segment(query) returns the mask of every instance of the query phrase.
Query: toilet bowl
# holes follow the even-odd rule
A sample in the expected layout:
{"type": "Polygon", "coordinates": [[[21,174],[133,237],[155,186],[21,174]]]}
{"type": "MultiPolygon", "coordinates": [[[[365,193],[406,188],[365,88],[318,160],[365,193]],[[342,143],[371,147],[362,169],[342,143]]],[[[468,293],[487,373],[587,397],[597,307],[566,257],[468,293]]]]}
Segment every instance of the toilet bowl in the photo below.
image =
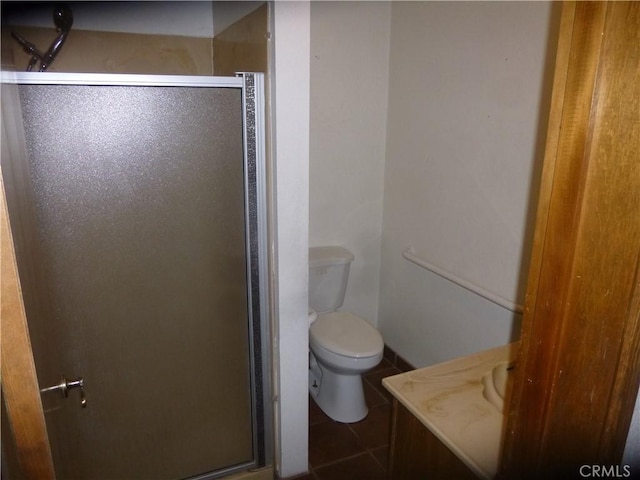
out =
{"type": "Polygon", "coordinates": [[[364,319],[352,313],[337,310],[343,303],[349,270],[353,255],[342,247],[312,247],[310,251],[310,307],[309,317],[310,325],[309,338],[310,354],[309,365],[309,389],[312,397],[321,409],[334,420],[345,423],[352,423],[363,419],[367,415],[368,411],[364,397],[361,375],[379,364],[382,359],[384,344],[380,333],[364,319]],[[315,308],[321,309],[316,315],[315,308]]]}
{"type": "Polygon", "coordinates": [[[379,333],[362,318],[347,312],[334,312],[318,316],[317,320],[311,327],[309,336],[310,342],[310,391],[317,404],[328,416],[337,421],[345,423],[352,423],[362,420],[369,413],[365,401],[361,375],[379,364],[382,358],[384,344],[379,333]]]}
{"type": "Polygon", "coordinates": [[[384,345],[380,333],[363,319],[351,313],[338,311],[319,316],[317,321],[311,326],[309,337],[311,350],[322,359],[324,364],[339,372],[348,373],[361,373],[375,367],[380,361],[384,345]]]}

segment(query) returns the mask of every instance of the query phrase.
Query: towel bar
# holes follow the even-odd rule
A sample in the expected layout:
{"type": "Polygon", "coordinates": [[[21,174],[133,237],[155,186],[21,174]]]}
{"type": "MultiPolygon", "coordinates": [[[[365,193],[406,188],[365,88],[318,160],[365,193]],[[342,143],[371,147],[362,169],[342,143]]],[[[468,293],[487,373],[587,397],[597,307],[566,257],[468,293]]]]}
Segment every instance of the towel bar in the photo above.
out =
{"type": "Polygon", "coordinates": [[[518,314],[523,313],[523,306],[519,304],[510,301],[494,293],[490,292],[475,284],[459,277],[438,267],[414,254],[411,247],[407,247],[402,253],[403,257],[411,262],[432,272],[439,276],[456,284],[461,287],[494,303],[506,309],[518,314]]]}

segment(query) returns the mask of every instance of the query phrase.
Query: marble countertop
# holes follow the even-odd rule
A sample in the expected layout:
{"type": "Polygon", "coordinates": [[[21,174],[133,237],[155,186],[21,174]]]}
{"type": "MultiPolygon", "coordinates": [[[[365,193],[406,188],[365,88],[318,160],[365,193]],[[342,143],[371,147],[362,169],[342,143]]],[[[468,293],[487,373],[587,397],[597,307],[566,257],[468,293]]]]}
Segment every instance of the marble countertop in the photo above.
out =
{"type": "Polygon", "coordinates": [[[491,403],[483,395],[482,377],[491,372],[496,365],[506,361],[513,361],[517,353],[517,344],[510,344],[383,379],[384,387],[454,453],[480,478],[491,479],[496,476],[504,425],[506,417],[491,403]]]}

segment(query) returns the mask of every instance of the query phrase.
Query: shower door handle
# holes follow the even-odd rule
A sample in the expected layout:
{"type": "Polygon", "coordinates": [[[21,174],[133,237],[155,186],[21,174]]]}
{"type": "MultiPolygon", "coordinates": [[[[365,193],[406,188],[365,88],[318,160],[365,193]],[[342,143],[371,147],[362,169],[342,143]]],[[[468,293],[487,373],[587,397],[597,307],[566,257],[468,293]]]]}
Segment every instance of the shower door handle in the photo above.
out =
{"type": "Polygon", "coordinates": [[[49,387],[41,389],[40,392],[44,393],[52,391],[59,391],[67,398],[70,390],[75,388],[79,388],[80,392],[80,402],[83,409],[87,406],[87,402],[84,390],[83,378],[81,377],[74,380],[69,380],[64,376],[62,376],[60,382],[56,385],[49,387]]]}

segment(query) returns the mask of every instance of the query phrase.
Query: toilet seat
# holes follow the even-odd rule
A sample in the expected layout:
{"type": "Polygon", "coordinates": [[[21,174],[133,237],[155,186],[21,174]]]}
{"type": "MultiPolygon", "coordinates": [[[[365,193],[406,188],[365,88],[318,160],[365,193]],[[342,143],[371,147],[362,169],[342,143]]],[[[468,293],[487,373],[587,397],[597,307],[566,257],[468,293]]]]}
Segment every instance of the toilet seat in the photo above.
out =
{"type": "Polygon", "coordinates": [[[310,343],[318,345],[325,349],[342,356],[359,358],[376,356],[382,352],[384,345],[381,335],[377,330],[362,318],[348,312],[335,311],[330,313],[319,315],[317,320],[310,327],[310,343]]]}

